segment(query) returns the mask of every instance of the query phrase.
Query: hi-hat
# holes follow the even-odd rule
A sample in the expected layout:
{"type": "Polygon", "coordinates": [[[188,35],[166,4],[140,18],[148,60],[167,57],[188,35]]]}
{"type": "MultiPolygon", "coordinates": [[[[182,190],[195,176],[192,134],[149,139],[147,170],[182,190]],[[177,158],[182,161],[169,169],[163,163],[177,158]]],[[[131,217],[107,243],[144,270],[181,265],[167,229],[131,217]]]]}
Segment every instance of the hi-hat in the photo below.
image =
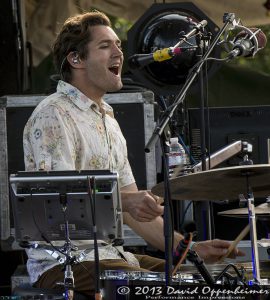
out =
{"type": "MultiPolygon", "coordinates": [[[[172,199],[177,200],[211,201],[237,200],[242,193],[246,196],[248,190],[248,186],[252,189],[254,197],[268,197],[270,194],[270,165],[266,164],[259,165],[247,165],[215,169],[181,176],[170,180],[170,186],[172,199]]],[[[164,196],[164,187],[163,183],[160,183],[154,187],[153,186],[152,192],[160,196],[164,196]]]]}
{"type": "MultiPolygon", "coordinates": [[[[248,208],[246,207],[242,208],[233,209],[219,212],[217,213],[220,215],[231,217],[248,217],[248,208]]],[[[270,218],[270,202],[268,202],[259,205],[255,207],[255,213],[256,217],[265,217],[270,218]]]]}

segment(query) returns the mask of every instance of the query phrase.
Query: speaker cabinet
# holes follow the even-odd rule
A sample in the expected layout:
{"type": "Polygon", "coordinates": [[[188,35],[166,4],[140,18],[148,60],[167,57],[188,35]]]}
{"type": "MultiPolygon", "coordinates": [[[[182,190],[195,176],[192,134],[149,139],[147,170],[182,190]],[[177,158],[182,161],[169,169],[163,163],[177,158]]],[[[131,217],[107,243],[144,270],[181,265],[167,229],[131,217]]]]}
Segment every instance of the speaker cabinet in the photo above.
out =
{"type": "MultiPolygon", "coordinates": [[[[105,95],[104,100],[113,107],[115,116],[121,127],[123,134],[127,141],[128,155],[132,170],[137,184],[140,189],[149,189],[156,184],[156,164],[155,153],[147,154],[144,151],[144,146],[149,139],[153,131],[155,125],[154,120],[154,97],[152,92],[147,91],[140,93],[127,93],[111,94],[105,95]]],[[[10,211],[8,187],[8,181],[9,175],[18,171],[24,170],[23,147],[23,133],[24,127],[27,121],[37,104],[45,98],[45,96],[37,96],[30,95],[26,96],[9,96],[0,98],[0,136],[1,170],[0,177],[1,181],[0,190],[0,208],[1,212],[0,219],[2,247],[8,246],[10,242],[12,226],[12,214],[10,211]]]]}

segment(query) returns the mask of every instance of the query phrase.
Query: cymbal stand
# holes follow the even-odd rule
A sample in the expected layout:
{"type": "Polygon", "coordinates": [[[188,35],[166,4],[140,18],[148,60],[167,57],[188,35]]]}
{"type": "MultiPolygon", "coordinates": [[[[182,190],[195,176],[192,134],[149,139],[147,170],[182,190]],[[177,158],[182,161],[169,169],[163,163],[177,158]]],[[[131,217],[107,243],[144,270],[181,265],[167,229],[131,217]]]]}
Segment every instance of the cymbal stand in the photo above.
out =
{"type": "Polygon", "coordinates": [[[252,191],[249,182],[249,174],[250,173],[246,172],[247,190],[248,188],[247,199],[247,203],[249,216],[250,232],[251,245],[252,257],[252,265],[253,273],[254,283],[260,283],[261,280],[260,275],[259,259],[257,241],[256,220],[253,191],[252,193],[252,191]]]}
{"type": "Polygon", "coordinates": [[[253,193],[250,193],[247,200],[249,216],[250,229],[251,241],[252,257],[253,275],[255,282],[260,283],[261,278],[260,277],[259,259],[257,243],[257,241],[256,220],[254,202],[254,198],[253,193]]]}

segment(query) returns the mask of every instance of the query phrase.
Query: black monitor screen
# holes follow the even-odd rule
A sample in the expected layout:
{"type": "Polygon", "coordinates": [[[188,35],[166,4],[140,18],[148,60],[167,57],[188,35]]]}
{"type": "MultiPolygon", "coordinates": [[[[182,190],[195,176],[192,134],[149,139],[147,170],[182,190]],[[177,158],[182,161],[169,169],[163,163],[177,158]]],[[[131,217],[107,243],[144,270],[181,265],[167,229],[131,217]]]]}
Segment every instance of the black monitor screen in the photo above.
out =
{"type": "MultiPolygon", "coordinates": [[[[213,107],[209,109],[209,116],[210,134],[206,136],[206,144],[209,136],[210,144],[209,154],[210,154],[235,141],[240,140],[249,142],[253,146],[253,150],[250,156],[254,164],[264,164],[269,162],[268,155],[268,145],[270,137],[270,106],[249,106],[245,107],[213,107]]],[[[200,148],[200,134],[201,130],[200,121],[200,110],[197,108],[193,109],[189,109],[189,135],[192,154],[196,160],[200,160],[201,149],[200,148]]],[[[222,166],[227,166],[238,165],[240,161],[240,156],[227,161],[222,166]]],[[[205,109],[205,120],[207,120],[207,114],[205,109]]]]}

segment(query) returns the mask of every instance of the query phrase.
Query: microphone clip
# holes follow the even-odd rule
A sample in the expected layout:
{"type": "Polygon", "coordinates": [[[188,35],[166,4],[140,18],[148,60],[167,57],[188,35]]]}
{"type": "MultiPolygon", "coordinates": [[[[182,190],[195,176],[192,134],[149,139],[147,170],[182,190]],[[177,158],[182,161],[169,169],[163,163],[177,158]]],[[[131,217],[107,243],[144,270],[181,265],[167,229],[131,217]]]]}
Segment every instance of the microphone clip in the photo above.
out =
{"type": "Polygon", "coordinates": [[[228,23],[226,22],[233,23],[235,20],[235,14],[233,13],[224,13],[223,18],[223,23],[228,23]]]}

